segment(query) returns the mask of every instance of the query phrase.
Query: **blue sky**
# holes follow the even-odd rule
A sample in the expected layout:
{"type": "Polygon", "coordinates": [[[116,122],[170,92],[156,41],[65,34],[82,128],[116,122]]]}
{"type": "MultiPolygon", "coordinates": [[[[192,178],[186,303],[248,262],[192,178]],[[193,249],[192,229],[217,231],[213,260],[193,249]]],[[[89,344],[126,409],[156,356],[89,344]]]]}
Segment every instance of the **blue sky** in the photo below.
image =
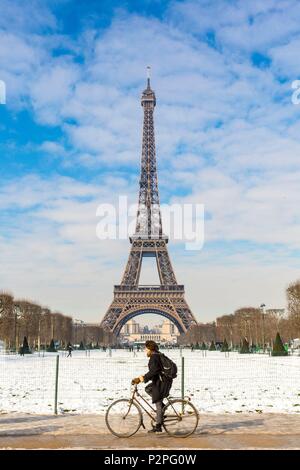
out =
{"type": "Polygon", "coordinates": [[[300,78],[300,4],[297,0],[235,1],[74,1],[68,0],[23,2],[14,0],[0,0],[0,77],[7,85],[7,104],[0,106],[0,146],[1,166],[0,197],[0,287],[13,292],[18,297],[28,297],[52,308],[89,321],[100,320],[112,298],[113,285],[120,282],[129,249],[128,241],[101,241],[96,238],[96,207],[103,202],[114,202],[119,194],[127,194],[133,203],[137,199],[142,117],[140,94],[144,87],[146,65],[152,65],[152,84],[157,96],[155,120],[161,202],[191,202],[204,204],[207,215],[204,248],[198,252],[187,252],[181,243],[170,243],[169,247],[178,280],[186,286],[187,299],[199,321],[207,321],[245,305],[257,305],[263,302],[270,307],[285,307],[285,287],[299,276],[300,182],[300,106],[292,103],[292,82],[300,78]]]}

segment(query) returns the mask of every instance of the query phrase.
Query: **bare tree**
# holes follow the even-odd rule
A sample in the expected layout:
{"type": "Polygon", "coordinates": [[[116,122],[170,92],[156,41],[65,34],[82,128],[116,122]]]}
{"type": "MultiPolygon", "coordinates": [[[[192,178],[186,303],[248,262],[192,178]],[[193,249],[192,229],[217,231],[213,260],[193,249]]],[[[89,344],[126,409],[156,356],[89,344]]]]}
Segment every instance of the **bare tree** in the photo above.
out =
{"type": "Polygon", "coordinates": [[[262,313],[260,309],[250,306],[237,309],[234,313],[235,333],[235,339],[239,344],[243,338],[246,338],[249,344],[263,344],[263,332],[262,321],[263,323],[262,313]]]}
{"type": "Polygon", "coordinates": [[[16,341],[15,320],[13,308],[13,296],[8,292],[0,292],[0,337],[6,344],[8,348],[16,347],[16,341]]]}
{"type": "Polygon", "coordinates": [[[294,334],[293,333],[294,338],[300,337],[300,280],[297,280],[289,285],[286,292],[287,296],[288,308],[289,318],[294,334]]]}
{"type": "Polygon", "coordinates": [[[209,344],[213,341],[216,341],[216,325],[214,321],[210,323],[200,323],[197,325],[193,325],[186,333],[179,336],[178,339],[178,344],[183,344],[181,345],[188,344],[190,345],[195,344],[202,344],[202,342],[209,344]]]}
{"type": "Polygon", "coordinates": [[[49,308],[47,307],[42,307],[42,314],[40,327],[41,331],[40,330],[41,340],[41,344],[44,349],[50,346],[51,338],[52,340],[51,333],[51,312],[49,308]]]}

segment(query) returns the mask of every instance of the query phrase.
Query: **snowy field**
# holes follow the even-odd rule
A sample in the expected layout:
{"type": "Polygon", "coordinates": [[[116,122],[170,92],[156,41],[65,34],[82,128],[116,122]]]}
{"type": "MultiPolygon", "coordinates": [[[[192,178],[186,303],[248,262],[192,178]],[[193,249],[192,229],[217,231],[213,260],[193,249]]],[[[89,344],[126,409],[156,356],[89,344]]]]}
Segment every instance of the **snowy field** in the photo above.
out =
{"type": "MultiPolygon", "coordinates": [[[[242,355],[231,352],[227,358],[224,353],[208,351],[206,357],[199,351],[182,350],[185,362],[184,387],[185,395],[189,395],[200,412],[223,413],[260,412],[300,413],[300,356],[278,357],[270,357],[266,355],[242,355]]],[[[131,379],[147,371],[147,359],[144,352],[134,353],[122,350],[113,350],[111,358],[108,352],[91,351],[89,357],[85,352],[75,351],[72,358],[67,358],[65,353],[60,353],[58,395],[58,413],[95,413],[104,414],[110,403],[119,398],[129,396],[131,379]]],[[[0,355],[0,412],[54,413],[56,354],[47,353],[44,357],[36,354],[23,357],[0,355]]],[[[178,349],[166,352],[177,363],[179,371],[178,378],[174,380],[171,396],[181,396],[181,358],[178,349]]],[[[140,386],[141,391],[145,386],[140,386]]]]}

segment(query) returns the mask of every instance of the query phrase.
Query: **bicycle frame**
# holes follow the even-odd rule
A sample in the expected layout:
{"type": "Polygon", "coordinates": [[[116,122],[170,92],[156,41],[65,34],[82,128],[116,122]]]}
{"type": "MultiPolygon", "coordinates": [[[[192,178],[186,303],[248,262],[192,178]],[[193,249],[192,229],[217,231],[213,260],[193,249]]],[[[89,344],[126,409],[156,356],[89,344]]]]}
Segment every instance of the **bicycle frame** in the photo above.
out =
{"type": "Polygon", "coordinates": [[[135,397],[137,397],[141,399],[145,403],[146,403],[153,413],[156,411],[146,399],[138,392],[137,385],[135,385],[134,388],[131,399],[130,400],[130,404],[127,415],[130,411],[130,409],[133,402],[134,402],[143,409],[144,412],[153,420],[155,420],[155,415],[153,415],[142,405],[144,404],[135,397]]]}
{"type": "MultiPolygon", "coordinates": [[[[153,415],[144,407],[142,402],[138,400],[135,396],[143,400],[143,402],[147,404],[149,408],[151,408],[152,412],[155,413],[156,411],[151,405],[138,391],[137,385],[135,384],[131,399],[130,400],[130,405],[126,414],[124,418],[126,418],[130,411],[132,403],[134,402],[139,406],[140,406],[145,413],[154,421],[155,421],[155,415],[153,415]]],[[[173,417],[168,417],[167,421],[169,422],[175,420],[177,421],[177,419],[181,420],[182,418],[177,413],[168,397],[166,397],[167,400],[169,404],[172,408],[176,416],[177,417],[171,418],[173,417]]]]}

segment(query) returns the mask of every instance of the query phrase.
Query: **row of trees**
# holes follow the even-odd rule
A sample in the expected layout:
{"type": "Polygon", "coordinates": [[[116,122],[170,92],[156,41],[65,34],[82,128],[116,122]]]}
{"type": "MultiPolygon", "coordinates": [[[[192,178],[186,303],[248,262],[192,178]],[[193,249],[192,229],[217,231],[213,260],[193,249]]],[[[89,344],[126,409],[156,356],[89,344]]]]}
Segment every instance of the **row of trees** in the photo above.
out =
{"type": "Polygon", "coordinates": [[[81,324],[75,323],[73,326],[73,342],[75,345],[81,344],[85,347],[91,348],[101,346],[111,346],[117,344],[117,338],[110,332],[105,330],[98,325],[94,324],[82,323],[81,324]]]}
{"type": "MultiPolygon", "coordinates": [[[[104,330],[97,325],[81,323],[74,323],[71,317],[57,312],[53,312],[48,308],[27,300],[17,300],[9,293],[3,291],[0,295],[0,340],[4,340],[8,349],[18,349],[26,336],[30,348],[37,349],[49,347],[52,340],[57,341],[63,348],[69,343],[93,346],[97,345],[102,346],[115,345],[117,341],[113,334],[104,330]]],[[[179,337],[178,344],[208,344],[227,341],[230,347],[240,347],[245,337],[249,344],[263,347],[272,344],[278,331],[284,342],[300,337],[300,280],[289,285],[286,292],[287,296],[287,314],[285,315],[283,310],[275,310],[253,307],[246,307],[240,308],[231,314],[218,317],[215,322],[204,324],[199,324],[191,328],[186,334],[179,337]]]]}
{"type": "Polygon", "coordinates": [[[8,349],[18,349],[23,343],[24,337],[26,337],[30,348],[39,349],[42,347],[49,347],[52,339],[53,339],[65,345],[72,340],[72,318],[57,312],[53,312],[48,308],[27,300],[20,299],[20,300],[15,299],[10,293],[2,292],[0,295],[0,339],[4,341],[8,349]]]}
{"type": "Polygon", "coordinates": [[[189,330],[186,334],[179,338],[180,344],[211,344],[212,341],[217,342],[223,342],[225,338],[231,347],[239,347],[245,337],[250,345],[254,345],[264,347],[264,345],[272,345],[278,331],[283,341],[287,343],[296,338],[300,338],[300,280],[289,285],[286,291],[287,299],[287,312],[285,313],[283,309],[269,309],[265,310],[264,307],[257,308],[253,307],[246,307],[240,308],[231,314],[218,317],[215,322],[204,324],[199,324],[189,330]]]}
{"type": "MultiPolygon", "coordinates": [[[[216,346],[215,342],[211,341],[210,345],[207,345],[204,341],[202,344],[196,343],[197,344],[191,343],[191,350],[205,350],[214,351],[218,350],[222,352],[227,352],[231,351],[233,346],[231,348],[226,339],[222,342],[216,346]]],[[[280,336],[278,331],[273,345],[272,346],[272,356],[284,356],[288,355],[288,348],[284,345],[280,336]]],[[[246,337],[240,342],[240,347],[237,349],[240,353],[245,354],[256,352],[256,348],[250,345],[246,337]]]]}
{"type": "Polygon", "coordinates": [[[0,295],[0,340],[4,341],[7,349],[14,350],[18,350],[23,345],[24,337],[26,337],[30,349],[45,349],[50,347],[51,342],[57,343],[62,347],[66,347],[68,343],[77,344],[83,343],[84,346],[95,346],[96,344],[103,346],[115,343],[115,339],[111,333],[105,331],[97,325],[74,323],[71,317],[57,312],[53,312],[48,308],[27,300],[20,300],[14,299],[13,295],[3,291],[0,295]]]}

